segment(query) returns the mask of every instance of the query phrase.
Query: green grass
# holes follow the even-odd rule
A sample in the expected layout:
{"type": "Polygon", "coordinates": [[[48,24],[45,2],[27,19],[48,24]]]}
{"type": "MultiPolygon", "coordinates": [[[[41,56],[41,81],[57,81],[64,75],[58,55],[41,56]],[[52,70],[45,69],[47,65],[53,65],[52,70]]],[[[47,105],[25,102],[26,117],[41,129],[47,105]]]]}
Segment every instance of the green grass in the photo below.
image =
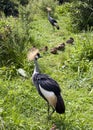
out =
{"type": "MultiPolygon", "coordinates": [[[[48,21],[46,16],[45,18],[38,16],[35,18],[37,19],[30,23],[29,33],[34,41],[34,45],[39,48],[43,48],[46,44],[49,48],[48,52],[45,53],[41,52],[42,57],[39,61],[40,67],[41,72],[49,75],[56,80],[59,84],[61,88],[63,97],[65,102],[66,110],[65,114],[60,115],[55,112],[50,120],[47,119],[47,105],[45,101],[39,96],[37,91],[35,87],[32,83],[31,77],[33,69],[33,62],[29,63],[26,61],[24,68],[29,71],[29,78],[25,79],[20,76],[13,77],[7,80],[7,69],[5,75],[3,74],[0,78],[0,130],[51,130],[54,123],[58,130],[93,130],[93,60],[91,54],[88,50],[92,50],[93,32],[74,33],[71,31],[70,14],[66,13],[64,16],[59,13],[61,7],[57,7],[56,11],[58,12],[55,15],[60,26],[60,30],[54,30],[48,21]],[[50,49],[60,44],[61,43],[66,41],[70,37],[74,37],[75,41],[75,45],[66,45],[65,52],[59,51],[57,55],[50,54],[50,49]]],[[[2,68],[0,74],[2,74],[2,68]]],[[[8,75],[12,75],[9,72],[8,75]]]]}
{"type": "Polygon", "coordinates": [[[22,129],[27,130],[25,129],[37,130],[41,130],[45,129],[48,130],[53,126],[51,125],[56,124],[57,128],[62,129],[68,130],[71,129],[79,130],[83,129],[87,130],[88,127],[91,130],[92,130],[93,126],[92,122],[93,114],[93,91],[92,93],[88,90],[86,88],[78,88],[76,89],[70,88],[69,89],[67,85],[63,86],[61,84],[62,80],[60,83],[62,89],[62,93],[65,101],[66,108],[66,112],[64,115],[60,115],[56,113],[54,113],[51,119],[51,120],[48,121],[47,116],[47,106],[45,102],[38,94],[35,87],[32,84],[30,80],[16,79],[17,80],[9,81],[11,82],[5,81],[3,85],[3,81],[0,81],[1,90],[0,99],[0,113],[1,117],[0,126],[1,129],[11,129],[15,130],[17,129],[21,130],[22,129]]]}

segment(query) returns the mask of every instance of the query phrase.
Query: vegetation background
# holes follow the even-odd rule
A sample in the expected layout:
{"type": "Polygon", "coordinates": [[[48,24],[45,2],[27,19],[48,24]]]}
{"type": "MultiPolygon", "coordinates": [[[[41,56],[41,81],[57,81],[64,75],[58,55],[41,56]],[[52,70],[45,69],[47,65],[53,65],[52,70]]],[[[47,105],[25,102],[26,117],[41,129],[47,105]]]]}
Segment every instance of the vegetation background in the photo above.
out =
{"type": "Polygon", "coordinates": [[[55,130],[93,130],[93,0],[64,0],[63,5],[58,5],[59,1],[55,0],[0,0],[0,130],[53,130],[53,126],[55,125],[55,130]],[[43,99],[39,96],[35,88],[32,83],[31,77],[33,70],[33,62],[27,62],[27,55],[28,49],[35,46],[41,50],[46,46],[49,48],[47,52],[41,51],[43,58],[39,60],[40,68],[42,73],[46,73],[56,80],[59,84],[62,90],[62,94],[65,102],[66,110],[65,114],[61,115],[54,113],[50,121],[47,118],[47,105],[43,99]],[[53,29],[48,20],[46,7],[50,7],[52,9],[51,16],[57,20],[61,30],[53,30],[53,29]],[[50,53],[50,49],[64,42],[66,45],[64,51],[60,51],[55,55],[50,53]],[[27,78],[20,76],[17,69],[21,68],[25,70],[28,76],[27,78]],[[66,42],[70,37],[74,37],[74,45],[68,44],[66,42]]]}

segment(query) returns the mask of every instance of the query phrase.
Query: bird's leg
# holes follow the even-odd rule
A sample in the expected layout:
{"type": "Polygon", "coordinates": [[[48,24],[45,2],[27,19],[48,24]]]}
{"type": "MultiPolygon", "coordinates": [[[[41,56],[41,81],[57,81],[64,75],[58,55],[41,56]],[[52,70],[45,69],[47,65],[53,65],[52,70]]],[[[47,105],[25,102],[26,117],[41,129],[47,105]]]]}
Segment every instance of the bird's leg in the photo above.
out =
{"type": "Polygon", "coordinates": [[[48,104],[48,119],[51,119],[52,114],[56,111],[55,110],[52,106],[52,110],[53,110],[49,115],[50,107],[49,102],[48,104]]]}
{"type": "Polygon", "coordinates": [[[50,106],[48,102],[48,115],[49,117],[50,106]]]}
{"type": "Polygon", "coordinates": [[[49,115],[50,110],[50,106],[48,102],[48,120],[52,119],[51,118],[50,113],[49,115]]]}
{"type": "Polygon", "coordinates": [[[55,111],[55,110],[52,106],[52,110],[53,110],[50,115],[51,116],[55,111]]]}

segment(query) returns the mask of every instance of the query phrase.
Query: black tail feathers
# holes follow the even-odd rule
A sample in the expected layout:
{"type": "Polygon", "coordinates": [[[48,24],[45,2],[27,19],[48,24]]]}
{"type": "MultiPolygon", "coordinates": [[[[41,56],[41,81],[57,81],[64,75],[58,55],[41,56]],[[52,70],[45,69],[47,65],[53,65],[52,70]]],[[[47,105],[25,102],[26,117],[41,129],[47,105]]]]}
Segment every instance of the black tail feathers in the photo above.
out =
{"type": "Polygon", "coordinates": [[[55,27],[59,30],[60,29],[58,25],[55,27]]]}
{"type": "Polygon", "coordinates": [[[56,23],[55,25],[58,30],[60,29],[59,25],[56,23]]]}
{"type": "Polygon", "coordinates": [[[60,28],[58,24],[56,23],[58,22],[54,23],[54,27],[55,25],[58,30],[60,29],[60,28]]]}
{"type": "Polygon", "coordinates": [[[65,105],[63,100],[61,96],[62,95],[58,95],[57,97],[57,101],[56,108],[55,108],[57,113],[61,114],[64,113],[65,113],[65,105]]]}

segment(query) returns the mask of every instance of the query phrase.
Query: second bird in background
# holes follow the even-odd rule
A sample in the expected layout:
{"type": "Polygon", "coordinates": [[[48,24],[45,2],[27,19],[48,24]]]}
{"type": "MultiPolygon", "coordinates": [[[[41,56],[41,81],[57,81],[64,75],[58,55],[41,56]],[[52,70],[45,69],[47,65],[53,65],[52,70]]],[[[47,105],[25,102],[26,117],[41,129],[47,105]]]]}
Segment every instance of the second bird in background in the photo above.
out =
{"type": "Polygon", "coordinates": [[[58,24],[56,20],[50,16],[51,8],[48,8],[47,6],[48,15],[48,19],[51,24],[53,26],[53,30],[55,26],[58,30],[60,29],[58,24]]]}

